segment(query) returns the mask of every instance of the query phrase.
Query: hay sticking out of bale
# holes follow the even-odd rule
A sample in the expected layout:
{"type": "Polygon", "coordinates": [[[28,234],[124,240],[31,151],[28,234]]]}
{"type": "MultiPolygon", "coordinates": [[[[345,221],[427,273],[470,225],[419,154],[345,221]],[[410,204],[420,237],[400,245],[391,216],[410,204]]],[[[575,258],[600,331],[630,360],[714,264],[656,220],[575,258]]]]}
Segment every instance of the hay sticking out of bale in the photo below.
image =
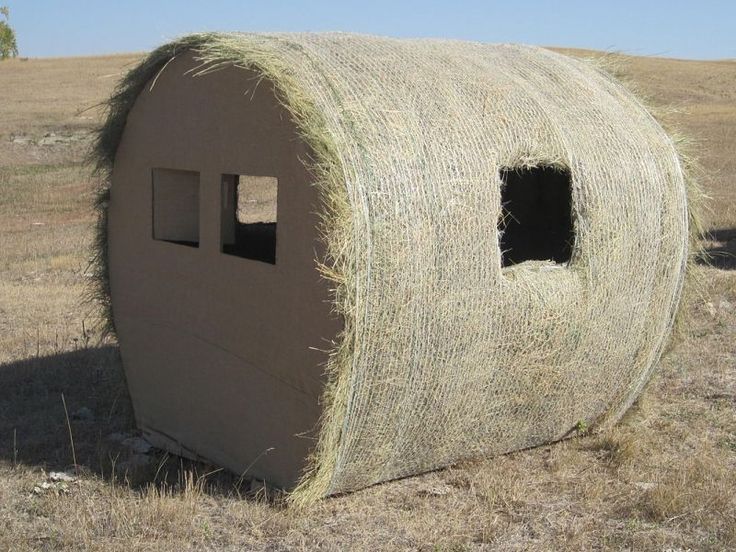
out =
{"type": "MultiPolygon", "coordinates": [[[[342,34],[265,35],[232,33],[190,35],[155,50],[123,80],[108,104],[109,115],[99,134],[95,156],[102,175],[109,176],[128,113],[136,98],[176,54],[192,49],[202,65],[192,78],[232,65],[256,70],[272,85],[313,153],[307,162],[322,197],[321,232],[328,255],[316,261],[323,276],[334,283],[334,307],[345,327],[329,355],[320,434],[303,480],[291,496],[295,504],[306,504],[324,496],[448,465],[465,458],[506,452],[563,438],[580,422],[615,421],[637,396],[659,358],[678,309],[688,255],[688,205],[686,179],[674,143],[637,100],[616,81],[590,65],[539,48],[425,40],[398,40],[342,34]],[[569,266],[534,261],[502,269],[497,225],[500,215],[500,168],[560,168],[571,173],[575,239],[569,266]]],[[[106,187],[98,200],[97,295],[109,305],[106,247],[106,187]]]]}

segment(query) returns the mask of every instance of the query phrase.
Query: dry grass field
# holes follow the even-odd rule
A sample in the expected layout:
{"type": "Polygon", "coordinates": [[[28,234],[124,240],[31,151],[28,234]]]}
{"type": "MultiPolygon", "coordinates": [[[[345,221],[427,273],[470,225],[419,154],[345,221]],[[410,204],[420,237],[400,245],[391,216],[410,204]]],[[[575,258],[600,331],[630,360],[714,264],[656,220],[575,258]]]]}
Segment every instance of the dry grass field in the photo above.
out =
{"type": "Polygon", "coordinates": [[[349,550],[592,550],[736,550],[736,257],[736,62],[698,62],[651,58],[620,58],[622,69],[651,100],[673,106],[676,122],[696,141],[704,169],[703,184],[714,200],[706,221],[711,233],[705,245],[713,254],[697,267],[703,290],[693,296],[686,336],[671,348],[641,400],[613,430],[384,484],[347,496],[329,499],[306,511],[286,510],[277,495],[210,467],[169,457],[138,441],[114,341],[101,342],[95,329],[95,309],[83,303],[93,219],[90,205],[95,182],[83,160],[92,130],[101,117],[98,105],[137,55],[107,57],[0,61],[0,550],[349,550]]]}

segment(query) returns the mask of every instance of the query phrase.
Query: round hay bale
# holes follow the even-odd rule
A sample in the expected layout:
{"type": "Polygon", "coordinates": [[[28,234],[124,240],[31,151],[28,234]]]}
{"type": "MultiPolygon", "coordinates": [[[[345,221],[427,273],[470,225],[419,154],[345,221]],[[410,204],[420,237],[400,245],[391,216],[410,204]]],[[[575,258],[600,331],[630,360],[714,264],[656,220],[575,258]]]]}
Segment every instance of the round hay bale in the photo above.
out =
{"type": "MultiPolygon", "coordinates": [[[[310,464],[293,498],[302,502],[445,466],[466,458],[498,454],[562,439],[580,426],[616,420],[634,402],[659,359],[678,308],[688,257],[688,199],[682,167],[672,140],[639,101],[620,84],[590,64],[537,47],[436,40],[402,40],[345,34],[203,34],[186,37],[159,48],[128,75],[110,102],[110,115],[98,138],[97,157],[102,169],[111,169],[128,114],[137,98],[173,57],[190,50],[200,62],[199,75],[235,65],[258,73],[272,85],[312,152],[306,161],[321,195],[321,233],[327,255],[314,261],[334,284],[334,307],[344,327],[329,357],[321,423],[310,464]],[[513,237],[517,205],[536,236],[513,237]],[[524,242],[548,237],[557,243],[538,250],[524,242]],[[506,191],[514,186],[509,206],[506,191]]],[[[101,297],[107,297],[105,213],[107,198],[102,192],[99,250],[101,297]]]]}

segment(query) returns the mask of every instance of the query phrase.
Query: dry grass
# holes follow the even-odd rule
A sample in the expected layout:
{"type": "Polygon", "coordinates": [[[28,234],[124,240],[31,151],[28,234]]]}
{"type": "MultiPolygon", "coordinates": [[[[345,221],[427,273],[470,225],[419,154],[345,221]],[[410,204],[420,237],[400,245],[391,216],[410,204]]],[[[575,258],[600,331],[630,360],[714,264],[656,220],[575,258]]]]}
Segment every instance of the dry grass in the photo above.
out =
{"type": "MultiPolygon", "coordinates": [[[[733,154],[733,146],[736,141],[736,61],[694,61],[649,57],[633,57],[611,54],[612,62],[636,85],[637,91],[657,104],[665,105],[672,112],[672,117],[687,136],[695,141],[694,150],[706,171],[703,184],[712,199],[711,210],[705,221],[709,229],[721,229],[733,227],[736,220],[736,206],[733,183],[736,179],[736,158],[733,154]]],[[[584,57],[595,53],[587,50],[556,49],[562,53],[584,57]]]]}
{"type": "MultiPolygon", "coordinates": [[[[707,294],[693,304],[688,337],[670,351],[642,399],[612,431],[381,485],[343,497],[326,500],[306,511],[283,509],[279,496],[254,496],[247,483],[209,467],[154,453],[152,463],[139,465],[140,456],[111,435],[133,432],[130,406],[114,342],[99,343],[90,326],[95,314],[79,306],[87,275],[87,245],[92,238],[91,193],[94,183],[81,162],[87,141],[48,145],[11,143],[10,134],[27,133],[37,140],[47,133],[87,133],[96,119],[76,119],[78,110],[98,102],[108,93],[122,67],[135,57],[118,57],[4,62],[0,68],[0,86],[10,101],[0,103],[0,278],[0,550],[21,550],[366,549],[382,550],[559,549],[676,549],[721,550],[736,547],[736,272],[701,267],[707,294]],[[67,401],[80,475],[77,481],[35,492],[51,470],[74,470],[61,393],[67,401]],[[92,417],[76,415],[85,406],[92,417]]],[[[684,128],[700,138],[709,177],[705,186],[717,199],[709,228],[722,230],[736,228],[733,152],[736,148],[736,63],[632,58],[627,70],[645,91],[663,101],[676,101],[690,111],[680,115],[684,128]]],[[[730,246],[733,234],[721,231],[722,249],[730,246]]]]}

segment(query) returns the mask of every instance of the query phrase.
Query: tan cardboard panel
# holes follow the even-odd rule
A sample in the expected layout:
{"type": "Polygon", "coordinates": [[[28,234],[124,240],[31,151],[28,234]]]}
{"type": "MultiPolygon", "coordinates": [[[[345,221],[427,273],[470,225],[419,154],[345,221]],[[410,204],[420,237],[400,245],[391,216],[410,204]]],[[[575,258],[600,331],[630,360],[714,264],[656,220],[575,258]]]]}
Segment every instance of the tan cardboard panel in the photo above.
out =
{"type": "MultiPolygon", "coordinates": [[[[320,412],[318,401],[323,387],[324,351],[340,329],[340,322],[332,315],[328,285],[318,274],[314,260],[323,253],[317,232],[318,197],[311,176],[300,161],[310,155],[267,81],[258,82],[248,70],[231,67],[198,77],[186,72],[197,64],[190,55],[182,55],[166,66],[153,87],[147,85],[130,113],[114,166],[109,214],[109,254],[112,301],[122,357],[139,425],[174,452],[185,450],[239,472],[249,467],[252,474],[288,488],[296,482],[312,444],[320,412]],[[223,217],[228,214],[222,203],[223,175],[265,176],[278,181],[276,265],[221,253],[223,217]],[[152,239],[152,171],[154,167],[199,172],[199,249],[152,239]]],[[[262,203],[270,201],[268,193],[258,198],[262,203]]]]}

